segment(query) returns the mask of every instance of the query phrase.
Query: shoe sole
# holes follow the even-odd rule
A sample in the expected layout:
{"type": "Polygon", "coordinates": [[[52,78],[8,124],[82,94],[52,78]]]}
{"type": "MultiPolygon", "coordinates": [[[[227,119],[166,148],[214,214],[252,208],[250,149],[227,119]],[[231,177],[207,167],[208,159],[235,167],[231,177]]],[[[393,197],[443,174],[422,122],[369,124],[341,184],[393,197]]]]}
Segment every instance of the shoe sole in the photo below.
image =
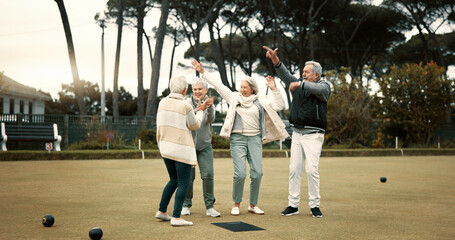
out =
{"type": "Polygon", "coordinates": [[[264,215],[264,213],[257,213],[253,211],[248,210],[250,211],[247,212],[252,213],[258,215],[264,215]]]}
{"type": "Polygon", "coordinates": [[[285,216],[290,216],[299,214],[298,210],[297,212],[290,213],[288,214],[283,214],[283,213],[280,215],[285,216]]]}
{"type": "Polygon", "coordinates": [[[220,217],[220,214],[218,215],[205,214],[208,216],[213,217],[220,217]]]}
{"type": "Polygon", "coordinates": [[[312,215],[312,217],[321,218],[322,218],[322,215],[312,215]]]}

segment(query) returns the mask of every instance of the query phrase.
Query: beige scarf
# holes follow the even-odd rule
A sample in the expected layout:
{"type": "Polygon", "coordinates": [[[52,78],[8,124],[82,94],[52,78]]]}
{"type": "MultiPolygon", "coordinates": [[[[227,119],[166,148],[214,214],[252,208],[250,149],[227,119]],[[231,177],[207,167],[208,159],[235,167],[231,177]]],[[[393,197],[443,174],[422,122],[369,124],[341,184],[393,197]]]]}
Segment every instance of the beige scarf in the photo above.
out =
{"type": "Polygon", "coordinates": [[[248,97],[245,97],[239,93],[238,102],[241,106],[241,107],[246,108],[250,108],[255,100],[257,99],[257,95],[253,94],[248,97]]]}

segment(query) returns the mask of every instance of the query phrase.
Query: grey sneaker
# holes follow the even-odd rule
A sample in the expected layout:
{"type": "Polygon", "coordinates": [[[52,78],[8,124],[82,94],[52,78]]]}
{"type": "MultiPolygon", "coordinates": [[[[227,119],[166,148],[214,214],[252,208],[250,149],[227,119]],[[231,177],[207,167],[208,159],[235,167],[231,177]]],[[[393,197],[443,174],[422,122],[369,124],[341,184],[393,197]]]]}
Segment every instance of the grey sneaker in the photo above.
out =
{"type": "Polygon", "coordinates": [[[322,217],[322,213],[318,207],[313,207],[315,208],[311,208],[311,212],[313,217],[317,217],[320,218],[322,217]]]}
{"type": "Polygon", "coordinates": [[[285,210],[281,212],[281,215],[284,216],[288,216],[295,215],[299,214],[298,208],[293,208],[295,207],[288,206],[285,210]]]}

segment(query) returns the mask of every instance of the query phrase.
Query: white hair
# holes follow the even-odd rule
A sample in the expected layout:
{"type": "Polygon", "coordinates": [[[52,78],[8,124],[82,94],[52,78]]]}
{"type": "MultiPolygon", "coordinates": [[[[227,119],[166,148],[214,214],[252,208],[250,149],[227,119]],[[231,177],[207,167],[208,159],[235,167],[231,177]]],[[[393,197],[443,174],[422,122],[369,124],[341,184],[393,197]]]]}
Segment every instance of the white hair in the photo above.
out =
{"type": "Polygon", "coordinates": [[[316,74],[314,73],[319,73],[318,78],[319,79],[321,78],[322,74],[322,67],[319,62],[313,61],[308,61],[305,63],[305,67],[307,65],[313,65],[313,73],[316,74]]]}
{"type": "Polygon", "coordinates": [[[258,86],[254,78],[247,76],[246,76],[241,80],[244,81],[248,82],[250,86],[253,91],[253,94],[258,94],[259,88],[258,90],[258,86]]]}
{"type": "Polygon", "coordinates": [[[171,94],[172,93],[182,93],[185,88],[187,88],[188,84],[186,78],[183,76],[177,76],[171,78],[169,86],[171,94]]]}
{"type": "Polygon", "coordinates": [[[197,77],[193,79],[191,83],[193,85],[200,83],[203,84],[204,88],[207,89],[208,89],[208,85],[206,81],[203,79],[199,77],[197,77]]]}

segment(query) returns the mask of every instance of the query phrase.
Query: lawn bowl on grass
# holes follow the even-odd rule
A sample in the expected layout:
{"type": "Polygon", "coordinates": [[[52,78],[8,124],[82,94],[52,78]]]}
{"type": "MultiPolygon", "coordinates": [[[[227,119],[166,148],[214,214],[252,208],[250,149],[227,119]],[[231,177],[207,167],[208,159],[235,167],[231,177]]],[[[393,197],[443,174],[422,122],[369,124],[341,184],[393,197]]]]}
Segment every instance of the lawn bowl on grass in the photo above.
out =
{"type": "Polygon", "coordinates": [[[46,227],[51,227],[54,223],[55,220],[53,216],[49,214],[45,215],[42,219],[42,224],[46,227]]]}
{"type": "Polygon", "coordinates": [[[89,232],[89,235],[92,240],[98,240],[102,238],[103,234],[103,233],[102,229],[98,227],[96,227],[92,228],[89,232]]]}

